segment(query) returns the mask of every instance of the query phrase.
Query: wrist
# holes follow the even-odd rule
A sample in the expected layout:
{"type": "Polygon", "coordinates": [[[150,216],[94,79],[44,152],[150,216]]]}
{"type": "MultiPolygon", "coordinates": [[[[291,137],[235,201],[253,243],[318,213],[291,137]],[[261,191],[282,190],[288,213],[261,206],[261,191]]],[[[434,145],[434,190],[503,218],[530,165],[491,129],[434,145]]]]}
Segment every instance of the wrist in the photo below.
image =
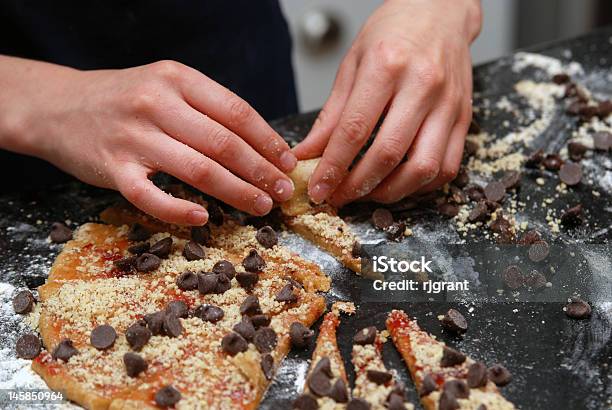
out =
{"type": "Polygon", "coordinates": [[[0,98],[0,148],[45,159],[55,135],[56,113],[66,108],[65,95],[78,71],[70,68],[36,61],[10,57],[0,56],[0,77],[2,78],[3,92],[0,98]]]}
{"type": "Polygon", "coordinates": [[[466,25],[467,35],[470,43],[472,43],[480,33],[482,26],[482,9],[480,0],[464,0],[466,7],[467,12],[466,17],[466,25]]]}
{"type": "Polygon", "coordinates": [[[433,19],[440,20],[444,17],[450,17],[452,24],[456,24],[458,31],[469,44],[473,42],[480,32],[482,25],[482,17],[481,0],[385,0],[386,4],[391,3],[403,8],[417,7],[423,13],[433,19]],[[452,14],[449,14],[449,10],[452,10],[452,14]]]}

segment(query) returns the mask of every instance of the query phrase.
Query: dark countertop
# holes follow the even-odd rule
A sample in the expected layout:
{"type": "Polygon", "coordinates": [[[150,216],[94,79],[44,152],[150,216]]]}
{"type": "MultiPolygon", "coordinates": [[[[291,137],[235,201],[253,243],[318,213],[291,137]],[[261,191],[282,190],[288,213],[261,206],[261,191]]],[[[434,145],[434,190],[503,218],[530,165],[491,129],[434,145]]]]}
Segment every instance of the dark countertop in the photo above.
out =
{"type": "MultiPolygon", "coordinates": [[[[611,242],[612,189],[606,191],[605,178],[612,180],[612,162],[609,155],[599,154],[586,162],[587,182],[556,201],[551,207],[562,210],[578,202],[583,203],[588,222],[576,230],[563,230],[553,238],[547,234],[554,251],[551,263],[560,271],[547,277],[554,286],[537,295],[498,295],[495,271],[501,259],[506,259],[518,248],[498,248],[479,231],[465,238],[458,235],[453,224],[428,209],[407,207],[397,214],[409,218],[414,235],[397,244],[389,242],[372,248],[372,252],[392,254],[427,252],[437,258],[445,273],[460,278],[466,273],[453,264],[460,254],[482,259],[493,265],[486,268],[478,266],[469,272],[477,275],[480,285],[469,295],[445,294],[430,300],[420,301],[400,295],[385,302],[364,292],[369,282],[352,274],[310,245],[291,235],[284,241],[299,252],[320,262],[333,279],[333,289],[327,296],[330,301],[353,298],[360,304],[356,316],[343,318],[339,330],[339,342],[350,370],[351,337],[359,329],[373,324],[383,329],[385,316],[391,309],[402,308],[418,320],[421,327],[469,355],[488,364],[503,363],[513,374],[513,382],[501,391],[521,409],[601,409],[610,407],[612,394],[610,367],[612,356],[612,279],[611,242]],[[465,336],[458,338],[442,332],[436,317],[452,306],[466,314],[470,327],[465,336]],[[567,297],[577,291],[594,305],[591,320],[575,321],[564,316],[562,309],[567,297]],[[569,253],[579,255],[564,260],[569,253]],[[601,196],[592,195],[595,189],[601,196]]],[[[0,197],[0,281],[3,287],[3,304],[8,305],[13,286],[34,288],[44,283],[48,270],[60,247],[45,240],[50,224],[57,220],[69,220],[73,226],[92,220],[104,208],[118,198],[114,193],[75,183],[45,190],[0,197]]],[[[484,130],[501,136],[522,125],[506,111],[496,109],[494,103],[505,97],[521,105],[512,87],[516,81],[527,78],[548,82],[549,76],[541,70],[527,68],[520,72],[512,71],[513,56],[475,67],[475,106],[480,108],[476,116],[484,130]],[[502,125],[504,120],[509,120],[510,128],[502,125]]],[[[541,46],[532,50],[564,61],[578,61],[585,70],[575,78],[600,97],[612,98],[612,27],[582,37],[541,46]]],[[[311,349],[291,352],[281,367],[261,407],[265,409],[287,408],[302,385],[311,349]]],[[[534,171],[527,174],[518,197],[528,204],[522,212],[528,221],[545,230],[546,223],[540,202],[554,191],[555,184],[549,181],[543,188],[534,182],[537,177],[554,178],[534,171]]],[[[561,150],[577,120],[564,116],[560,107],[554,120],[533,142],[532,147],[554,152],[561,150]]],[[[0,346],[6,350],[1,357],[3,363],[10,362],[15,339],[26,326],[10,312],[3,312],[0,319],[0,346]]],[[[309,113],[273,122],[274,126],[289,140],[296,141],[304,137],[316,113],[309,113]]],[[[384,360],[408,386],[410,400],[416,404],[418,399],[403,363],[390,342],[384,347],[384,360]]],[[[355,229],[372,243],[381,237],[362,221],[371,209],[368,205],[351,207],[344,212],[355,221],[355,229]]],[[[14,363],[0,373],[0,386],[19,385],[14,363]]],[[[23,385],[37,385],[26,380],[23,385]]]]}

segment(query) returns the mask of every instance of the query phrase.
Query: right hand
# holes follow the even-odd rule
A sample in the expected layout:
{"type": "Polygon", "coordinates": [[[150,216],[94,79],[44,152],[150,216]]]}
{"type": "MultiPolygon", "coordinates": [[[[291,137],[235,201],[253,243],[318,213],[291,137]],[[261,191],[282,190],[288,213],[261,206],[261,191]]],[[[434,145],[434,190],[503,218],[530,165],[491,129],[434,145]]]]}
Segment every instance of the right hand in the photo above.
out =
{"type": "Polygon", "coordinates": [[[145,212],[167,222],[188,225],[202,225],[209,217],[203,207],[185,200],[175,198],[156,187],[149,179],[152,174],[163,171],[241,210],[256,215],[265,215],[272,209],[273,200],[281,202],[290,198],[293,192],[292,182],[285,174],[293,169],[297,161],[286,142],[244,100],[196,70],[172,61],[161,61],[149,65],[119,70],[80,71],[43,63],[31,62],[33,66],[43,66],[49,70],[47,76],[42,68],[36,77],[40,83],[23,86],[23,110],[13,110],[17,133],[29,142],[30,149],[15,149],[45,159],[87,183],[120,191],[131,203],[145,212]]]}

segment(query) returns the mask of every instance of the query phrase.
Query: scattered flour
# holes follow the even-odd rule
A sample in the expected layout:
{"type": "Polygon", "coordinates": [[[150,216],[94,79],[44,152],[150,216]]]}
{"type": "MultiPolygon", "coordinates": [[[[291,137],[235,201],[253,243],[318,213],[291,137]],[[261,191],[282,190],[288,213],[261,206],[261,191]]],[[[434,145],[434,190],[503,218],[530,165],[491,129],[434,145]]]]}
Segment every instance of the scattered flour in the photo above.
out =
{"type": "Polygon", "coordinates": [[[583,74],[584,71],[581,65],[577,62],[573,61],[567,64],[563,64],[561,61],[555,58],[535,53],[521,52],[515,54],[512,70],[518,73],[528,67],[535,67],[543,70],[551,76],[556,74],[565,73],[571,76],[583,74]]]}

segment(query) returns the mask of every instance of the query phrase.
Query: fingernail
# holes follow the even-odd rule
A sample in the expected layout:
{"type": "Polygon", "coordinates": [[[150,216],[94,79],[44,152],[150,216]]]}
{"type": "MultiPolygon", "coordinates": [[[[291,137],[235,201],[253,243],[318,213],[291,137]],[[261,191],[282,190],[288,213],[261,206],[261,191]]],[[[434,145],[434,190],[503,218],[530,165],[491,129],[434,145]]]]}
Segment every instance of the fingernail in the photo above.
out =
{"type": "Polygon", "coordinates": [[[271,198],[267,195],[259,195],[256,199],[254,205],[254,209],[257,214],[262,215],[268,214],[272,208],[273,204],[273,202],[271,198]]]}
{"type": "Polygon", "coordinates": [[[276,181],[274,187],[274,191],[277,196],[278,200],[285,201],[289,199],[292,195],[294,191],[294,187],[291,180],[284,179],[280,179],[276,181]]]}
{"type": "Polygon", "coordinates": [[[200,226],[205,224],[208,220],[208,214],[206,211],[200,210],[193,210],[188,213],[187,219],[189,223],[195,226],[200,226]]]}
{"type": "Polygon", "coordinates": [[[281,167],[282,167],[284,172],[289,172],[293,170],[297,164],[297,159],[293,153],[289,151],[285,151],[282,155],[281,153],[280,161],[281,167]]]}
{"type": "Polygon", "coordinates": [[[331,187],[327,184],[322,182],[315,185],[309,194],[310,198],[314,203],[319,204],[326,200],[330,193],[331,187]]]}
{"type": "Polygon", "coordinates": [[[433,181],[434,181],[437,176],[438,175],[430,175],[432,176],[427,176],[427,177],[421,180],[421,187],[427,185],[433,181]]]}

